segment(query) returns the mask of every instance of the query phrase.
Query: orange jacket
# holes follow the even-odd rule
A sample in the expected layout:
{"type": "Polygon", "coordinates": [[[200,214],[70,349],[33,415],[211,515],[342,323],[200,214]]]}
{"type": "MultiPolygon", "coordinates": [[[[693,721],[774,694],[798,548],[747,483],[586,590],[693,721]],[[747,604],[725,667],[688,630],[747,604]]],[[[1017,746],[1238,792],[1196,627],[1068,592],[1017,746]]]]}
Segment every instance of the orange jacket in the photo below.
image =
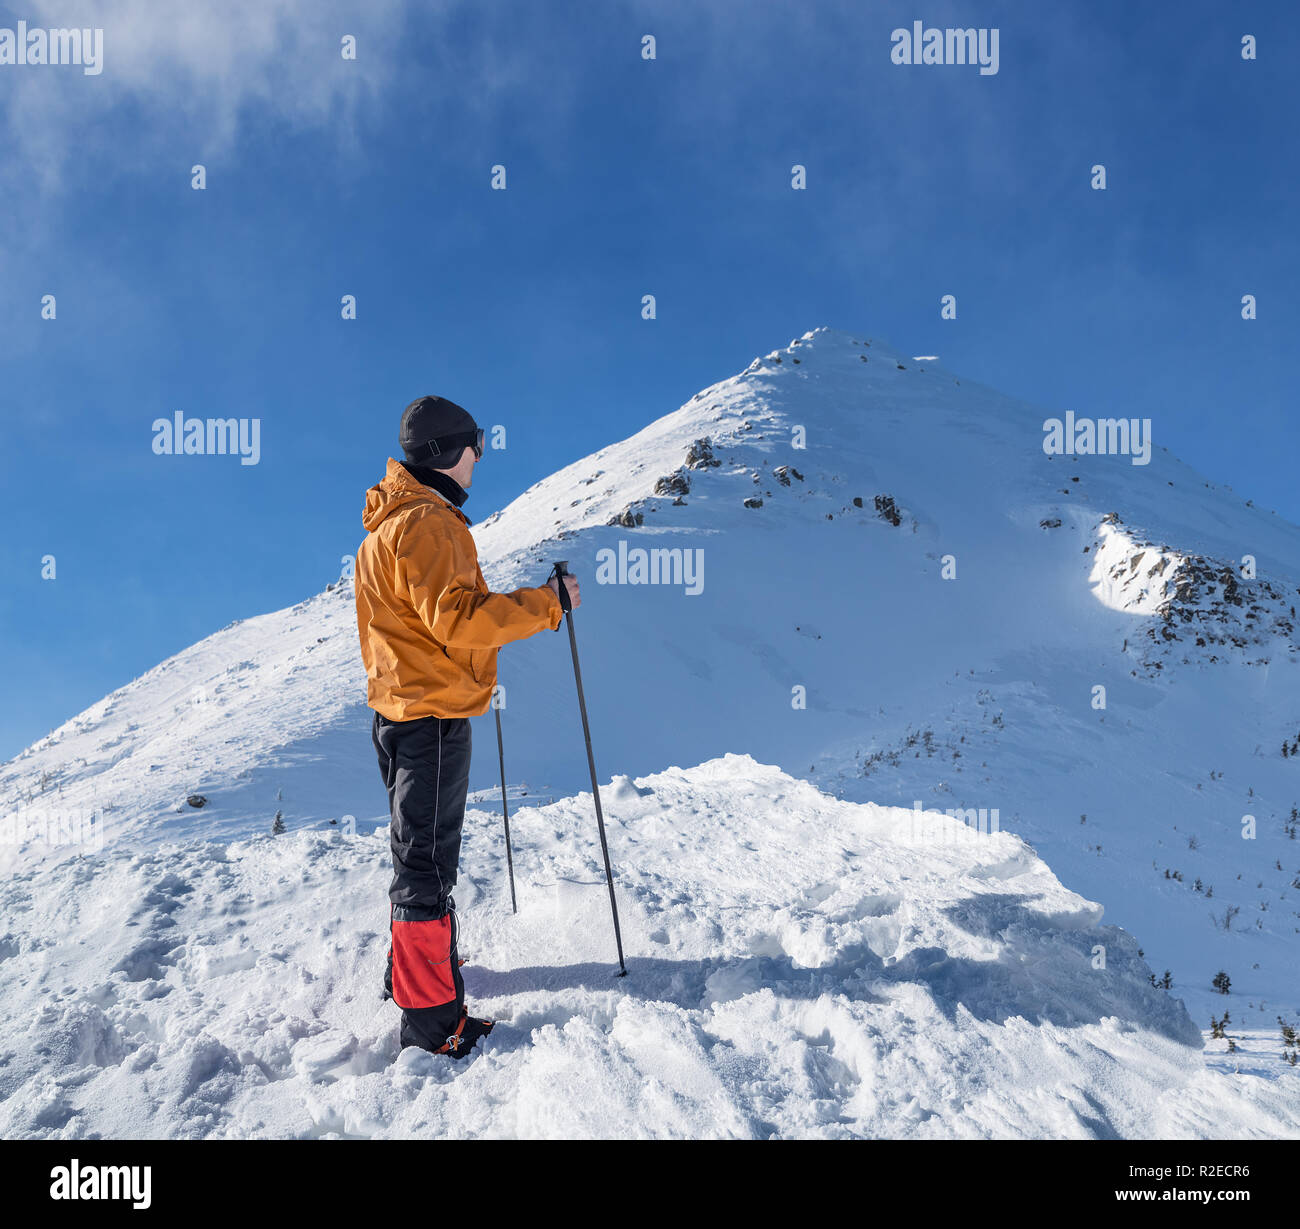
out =
{"type": "Polygon", "coordinates": [[[389,458],[385,479],[368,490],[362,524],[369,532],[358,550],[354,576],[355,599],[362,657],[368,676],[368,705],[390,720],[403,721],[427,716],[456,717],[482,714],[488,709],[496,676],[497,647],[559,625],[563,613],[558,597],[549,586],[491,594],[478,565],[476,547],[463,513],[434,490],[417,482],[397,461],[389,458]]]}

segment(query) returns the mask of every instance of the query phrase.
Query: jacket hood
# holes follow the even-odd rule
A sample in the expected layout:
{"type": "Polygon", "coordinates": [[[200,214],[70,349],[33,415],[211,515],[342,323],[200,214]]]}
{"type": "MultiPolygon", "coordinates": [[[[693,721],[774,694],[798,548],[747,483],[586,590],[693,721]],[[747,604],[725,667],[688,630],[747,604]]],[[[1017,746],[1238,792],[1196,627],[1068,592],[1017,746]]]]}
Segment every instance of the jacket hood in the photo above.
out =
{"type": "Polygon", "coordinates": [[[385,478],[367,490],[362,522],[366,531],[374,531],[393,513],[417,503],[433,503],[445,506],[464,519],[463,514],[437,492],[418,482],[396,459],[388,458],[385,478]]]}

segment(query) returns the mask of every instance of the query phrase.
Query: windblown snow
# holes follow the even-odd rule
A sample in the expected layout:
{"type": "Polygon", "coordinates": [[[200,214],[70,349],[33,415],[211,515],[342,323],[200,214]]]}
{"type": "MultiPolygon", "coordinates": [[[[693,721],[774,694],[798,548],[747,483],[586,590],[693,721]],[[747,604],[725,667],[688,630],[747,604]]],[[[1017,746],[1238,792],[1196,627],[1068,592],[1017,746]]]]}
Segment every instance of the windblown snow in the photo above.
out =
{"type": "Polygon", "coordinates": [[[1199,1057],[1199,1035],[1180,1004],[1150,985],[1133,937],[1100,921],[1101,909],[1065,889],[1018,837],[974,831],[945,817],[844,802],[743,755],[612,784],[604,796],[617,861],[631,976],[617,980],[589,794],[515,812],[520,914],[510,914],[503,838],[494,812],[470,813],[458,903],[467,921],[465,975],[477,1007],[503,1021],[467,1069],[396,1044],[393,1006],[377,1002],[377,974],[387,942],[382,905],[389,870],[385,829],[115,849],[19,875],[5,886],[5,917],[22,917],[23,940],[8,936],[4,999],[12,1024],[2,1074],[4,1135],[349,1136],[730,1137],[1195,1135],[1207,1130],[1255,1133],[1287,1108],[1279,1085],[1208,1072],[1199,1057]]]}
{"type": "Polygon", "coordinates": [[[510,913],[491,717],[479,722],[459,902],[470,1006],[502,1022],[467,1066],[397,1047],[397,1009],[378,998],[387,937],[386,803],[373,760],[349,579],[290,609],[236,623],[149,671],[1,767],[0,1127],[7,1136],[644,1136],[1225,1137],[1300,1135],[1300,1072],[1285,1062],[1280,1022],[1300,1023],[1300,718],[1292,604],[1300,588],[1300,531],[1209,482],[1156,446],[1150,460],[1043,454],[1043,411],[868,339],[817,328],[647,427],[542,481],[475,528],[485,572],[496,588],[540,582],[558,556],[585,579],[578,629],[631,976],[617,980],[609,913],[565,637],[540,636],[502,652],[500,668],[520,913],[510,913]]]}

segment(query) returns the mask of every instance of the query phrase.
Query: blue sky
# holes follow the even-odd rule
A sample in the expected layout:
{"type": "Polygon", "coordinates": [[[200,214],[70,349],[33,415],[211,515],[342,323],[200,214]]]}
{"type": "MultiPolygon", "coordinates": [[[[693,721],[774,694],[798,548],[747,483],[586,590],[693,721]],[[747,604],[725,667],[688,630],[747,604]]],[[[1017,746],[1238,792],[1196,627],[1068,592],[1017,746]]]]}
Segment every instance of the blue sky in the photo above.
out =
{"type": "Polygon", "coordinates": [[[325,587],[359,543],[363,490],[381,477],[403,404],[424,392],[446,395],[508,432],[508,450],[488,453],[465,511],[480,520],[548,472],[643,425],[807,329],[824,324],[875,337],[1050,409],[1152,417],[1156,442],[1257,503],[1300,522],[1293,470],[1297,430],[1287,357],[1294,350],[1297,23],[1293,4],[616,3],[313,4],[276,0],[187,5],[165,21],[140,0],[0,6],[0,24],[103,26],[105,70],[0,65],[0,476],[0,640],[7,682],[0,718],[0,758],[9,756],[117,686],[230,621],[291,604],[325,587]],[[1000,70],[891,64],[891,30],[924,23],[999,28],[1000,70]],[[154,455],[151,423],[175,414],[261,419],[261,461],[154,455]],[[940,320],[940,295],[957,295],[958,319],[940,320]],[[1240,320],[1244,293],[1257,295],[1259,320],[1240,320]],[[1107,166],[1107,191],[1089,189],[1092,164],[1107,166]],[[340,320],[341,295],[357,296],[358,319],[340,320]],[[357,36],[357,61],[338,55],[342,34],[357,36]],[[793,164],[807,166],[808,190],[790,189],[793,164]],[[658,319],[641,320],[641,295],[656,295],[658,319]],[[1239,57],[1245,33],[1259,40],[1256,62],[1239,57]],[[508,189],[490,190],[494,163],[506,165],[508,189]],[[644,33],[657,37],[657,60],[640,59],[644,33]],[[190,189],[193,164],[207,167],[207,189],[190,189]],[[56,295],[57,320],[39,318],[45,294],[56,295]]]}

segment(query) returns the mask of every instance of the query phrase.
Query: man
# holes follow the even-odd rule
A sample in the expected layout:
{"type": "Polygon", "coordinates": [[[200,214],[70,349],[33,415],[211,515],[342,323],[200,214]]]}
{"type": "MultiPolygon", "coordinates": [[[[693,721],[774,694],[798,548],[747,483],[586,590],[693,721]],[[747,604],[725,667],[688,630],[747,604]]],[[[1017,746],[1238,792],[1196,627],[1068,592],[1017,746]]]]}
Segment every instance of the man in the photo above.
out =
{"type": "MultiPolygon", "coordinates": [[[[465,409],[438,396],[414,400],[402,413],[399,440],[404,462],[388,459],[386,477],[367,492],[363,524],[368,533],[356,556],[355,599],[362,656],[368,677],[368,702],[374,713],[372,737],[390,803],[393,874],[390,890],[390,945],[384,989],[402,1011],[400,1043],[463,1059],[493,1022],[467,1016],[458,952],[456,911],[451,893],[456,881],[471,754],[470,716],[487,712],[495,683],[497,647],[559,626],[563,612],[554,578],[545,586],[492,594],[483,579],[467,517],[460,511],[483,453],[484,433],[465,409]]],[[[581,605],[577,580],[564,577],[573,608],[581,605]]]]}

